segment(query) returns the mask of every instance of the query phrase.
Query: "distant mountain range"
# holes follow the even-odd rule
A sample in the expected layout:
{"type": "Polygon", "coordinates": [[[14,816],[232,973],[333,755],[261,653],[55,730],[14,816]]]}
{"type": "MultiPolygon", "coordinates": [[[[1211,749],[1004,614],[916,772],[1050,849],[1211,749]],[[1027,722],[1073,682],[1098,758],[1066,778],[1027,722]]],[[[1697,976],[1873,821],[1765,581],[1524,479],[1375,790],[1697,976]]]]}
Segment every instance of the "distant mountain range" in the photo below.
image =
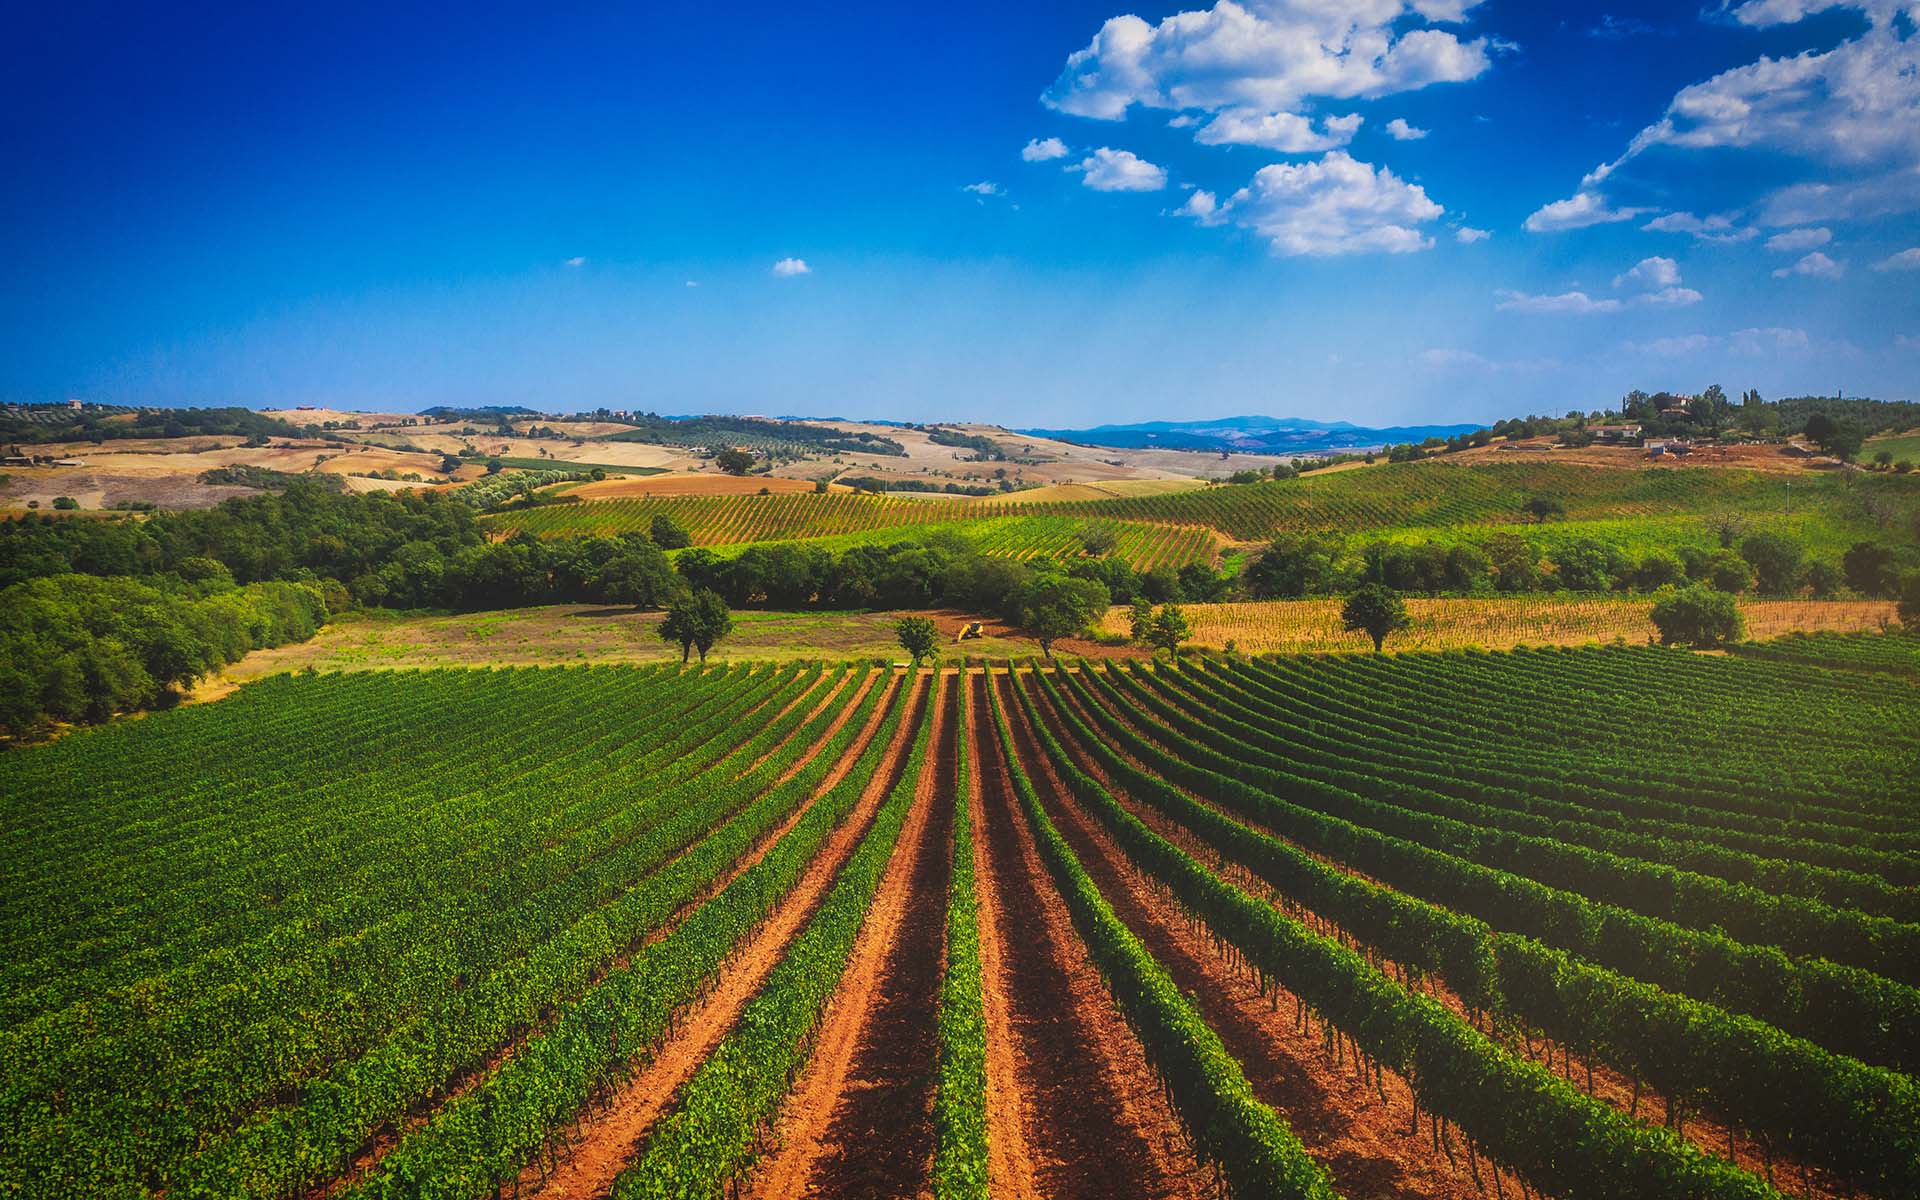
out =
{"type": "Polygon", "coordinates": [[[1287,455],[1366,449],[1472,432],[1482,426],[1467,424],[1371,428],[1344,422],[1321,422],[1308,419],[1240,416],[1193,422],[1157,421],[1123,425],[1106,425],[1085,429],[1022,429],[1015,432],[1088,446],[1128,449],[1152,448],[1287,455]]]}

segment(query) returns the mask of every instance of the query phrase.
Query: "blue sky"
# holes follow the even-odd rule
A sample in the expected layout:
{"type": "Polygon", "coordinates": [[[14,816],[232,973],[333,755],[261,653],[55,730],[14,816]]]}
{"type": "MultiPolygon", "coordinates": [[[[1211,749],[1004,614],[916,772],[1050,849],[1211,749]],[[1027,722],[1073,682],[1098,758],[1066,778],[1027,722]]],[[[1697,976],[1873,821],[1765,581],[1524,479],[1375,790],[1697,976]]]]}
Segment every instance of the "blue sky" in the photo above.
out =
{"type": "Polygon", "coordinates": [[[1603,406],[1633,387],[1920,397],[1920,1],[1542,4],[1517,0],[1223,0],[1217,6],[983,3],[952,11],[921,5],[219,5],[68,4],[15,8],[0,63],[0,399],[415,408],[440,403],[818,414],[1061,425],[1258,412],[1378,423],[1465,420],[1603,406]]]}

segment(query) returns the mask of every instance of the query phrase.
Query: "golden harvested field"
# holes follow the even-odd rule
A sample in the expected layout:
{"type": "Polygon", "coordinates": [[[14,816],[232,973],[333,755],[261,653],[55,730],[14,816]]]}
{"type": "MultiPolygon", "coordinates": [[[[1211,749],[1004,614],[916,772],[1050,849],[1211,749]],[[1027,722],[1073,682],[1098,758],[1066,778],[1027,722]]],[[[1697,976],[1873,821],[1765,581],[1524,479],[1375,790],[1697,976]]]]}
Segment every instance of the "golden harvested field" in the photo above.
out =
{"type": "MultiPolygon", "coordinates": [[[[1636,597],[1573,599],[1551,597],[1406,599],[1412,627],[1387,639],[1389,650],[1505,649],[1520,645],[1573,645],[1621,640],[1639,645],[1656,636],[1649,614],[1652,598],[1636,597]]],[[[1308,653],[1370,650],[1367,635],[1342,629],[1340,598],[1332,597],[1301,600],[1187,605],[1182,607],[1193,627],[1193,644],[1219,650],[1231,639],[1242,653],[1308,653]]],[[[1749,639],[1767,639],[1794,632],[1839,631],[1879,631],[1896,619],[1892,601],[1753,600],[1740,601],[1749,639]]],[[[1127,632],[1127,610],[1117,606],[1108,612],[1101,629],[1113,635],[1127,632]]]]}
{"type": "Polygon", "coordinates": [[[1137,479],[1058,484],[1011,493],[998,499],[1008,503],[1037,503],[1074,500],[1094,500],[1129,497],[1166,495],[1200,488],[1205,484],[1199,479],[1137,479]]]}

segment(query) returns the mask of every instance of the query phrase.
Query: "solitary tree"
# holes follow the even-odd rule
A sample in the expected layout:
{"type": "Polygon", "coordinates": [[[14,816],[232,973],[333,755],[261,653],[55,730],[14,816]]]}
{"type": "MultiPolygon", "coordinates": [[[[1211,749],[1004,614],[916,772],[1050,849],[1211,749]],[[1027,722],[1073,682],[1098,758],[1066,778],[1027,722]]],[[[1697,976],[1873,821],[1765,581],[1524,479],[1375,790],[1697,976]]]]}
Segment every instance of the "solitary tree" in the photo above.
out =
{"type": "Polygon", "coordinates": [[[1036,576],[1026,587],[1021,598],[1021,622],[1034,637],[1048,657],[1052,658],[1052,645],[1058,639],[1070,636],[1084,628],[1096,613],[1106,608],[1110,596],[1105,586],[1097,581],[1050,574],[1036,576]]]}
{"type": "Polygon", "coordinates": [[[1142,596],[1132,602],[1128,615],[1129,623],[1130,640],[1137,644],[1147,644],[1150,638],[1154,616],[1153,606],[1142,596]]]}
{"type": "Polygon", "coordinates": [[[679,594],[668,605],[665,619],[659,627],[659,636],[664,640],[682,644],[684,665],[689,656],[696,648],[703,666],[708,650],[731,631],[731,615],[725,603],[715,592],[703,590],[679,594]]]}
{"type": "Polygon", "coordinates": [[[732,475],[743,476],[751,470],[755,461],[751,452],[740,448],[728,448],[717,453],[714,460],[719,469],[732,475]]]}
{"type": "Polygon", "coordinates": [[[1080,539],[1086,554],[1094,556],[1103,556],[1111,553],[1117,547],[1117,535],[1111,527],[1100,525],[1088,527],[1081,532],[1080,539]]]}
{"type": "Polygon", "coordinates": [[[1177,605],[1168,604],[1161,607],[1154,616],[1148,639],[1155,648],[1167,650],[1170,656],[1177,657],[1181,646],[1192,634],[1191,624],[1177,605]]]}
{"type": "Polygon", "coordinates": [[[1758,590],[1766,595],[1783,595],[1791,593],[1799,586],[1803,551],[1798,543],[1778,533],[1760,532],[1748,536],[1739,544],[1739,554],[1753,570],[1758,590]]]}
{"type": "Polygon", "coordinates": [[[1365,632],[1372,639],[1376,652],[1382,651],[1385,637],[1394,632],[1406,628],[1410,623],[1404,603],[1393,590],[1379,584],[1368,584],[1361,587],[1347,598],[1343,607],[1343,622],[1345,630],[1365,632]]]}
{"type": "Polygon", "coordinates": [[[1824,452],[1843,461],[1849,460],[1859,452],[1864,442],[1864,434],[1856,427],[1838,420],[1824,412],[1815,412],[1809,416],[1805,428],[1805,435],[1824,452]]]}
{"type": "Polygon", "coordinates": [[[899,644],[909,653],[916,668],[926,659],[935,655],[938,642],[938,632],[933,622],[925,617],[912,616],[903,618],[896,623],[895,630],[899,644]]]}
{"type": "Polygon", "coordinates": [[[1523,511],[1536,523],[1543,523],[1550,519],[1564,516],[1566,511],[1563,503],[1554,497],[1535,497],[1524,502],[1523,511]]]}
{"type": "Polygon", "coordinates": [[[1903,626],[1910,631],[1920,631],[1920,571],[1909,571],[1899,580],[1897,596],[1897,613],[1903,626]]]}
{"type": "Polygon", "coordinates": [[[1733,595],[1697,584],[1669,594],[1655,603],[1650,614],[1663,644],[1683,644],[1698,647],[1714,647],[1739,639],[1744,627],[1733,595]]]}
{"type": "Polygon", "coordinates": [[[655,514],[651,521],[649,536],[651,541],[662,550],[682,549],[692,545],[689,532],[665,512],[655,514]]]}

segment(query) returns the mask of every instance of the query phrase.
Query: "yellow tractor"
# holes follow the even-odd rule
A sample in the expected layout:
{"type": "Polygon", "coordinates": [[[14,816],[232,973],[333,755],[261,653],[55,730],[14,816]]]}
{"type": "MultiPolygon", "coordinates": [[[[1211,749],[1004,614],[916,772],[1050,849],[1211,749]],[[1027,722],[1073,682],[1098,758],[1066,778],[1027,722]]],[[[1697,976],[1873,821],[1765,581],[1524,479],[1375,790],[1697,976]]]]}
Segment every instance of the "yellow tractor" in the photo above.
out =
{"type": "Polygon", "coordinates": [[[956,635],[954,639],[955,644],[963,641],[977,639],[984,637],[984,622],[968,622],[956,635]]]}

